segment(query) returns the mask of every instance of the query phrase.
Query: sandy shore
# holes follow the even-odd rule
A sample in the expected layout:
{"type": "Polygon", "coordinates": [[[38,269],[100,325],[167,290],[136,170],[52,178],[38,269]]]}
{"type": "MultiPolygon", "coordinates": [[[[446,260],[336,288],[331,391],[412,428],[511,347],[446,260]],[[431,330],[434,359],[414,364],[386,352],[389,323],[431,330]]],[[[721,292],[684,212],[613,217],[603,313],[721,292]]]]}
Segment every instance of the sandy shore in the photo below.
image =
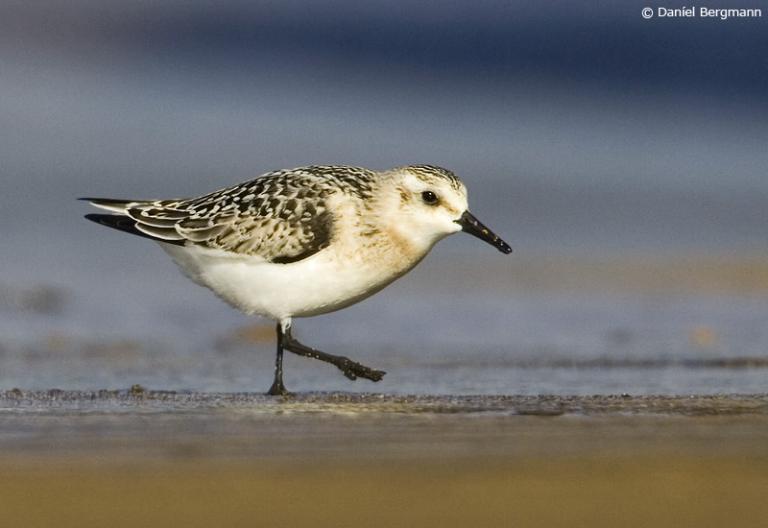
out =
{"type": "Polygon", "coordinates": [[[763,458],[718,455],[704,459],[680,453],[665,455],[550,457],[500,460],[483,458],[354,463],[281,464],[252,462],[236,464],[193,463],[112,465],[98,468],[87,466],[4,470],[0,485],[3,507],[3,523],[7,526],[185,526],[189,527],[316,526],[350,527],[355,526],[483,526],[671,526],[680,527],[764,526],[768,507],[766,503],[768,462],[763,458]]]}
{"type": "Polygon", "coordinates": [[[136,387],[125,391],[7,391],[0,394],[0,497],[3,525],[12,526],[559,526],[762,526],[768,511],[768,395],[669,397],[596,396],[592,397],[418,397],[338,393],[305,394],[283,400],[252,394],[212,394],[153,392],[136,387]]]}

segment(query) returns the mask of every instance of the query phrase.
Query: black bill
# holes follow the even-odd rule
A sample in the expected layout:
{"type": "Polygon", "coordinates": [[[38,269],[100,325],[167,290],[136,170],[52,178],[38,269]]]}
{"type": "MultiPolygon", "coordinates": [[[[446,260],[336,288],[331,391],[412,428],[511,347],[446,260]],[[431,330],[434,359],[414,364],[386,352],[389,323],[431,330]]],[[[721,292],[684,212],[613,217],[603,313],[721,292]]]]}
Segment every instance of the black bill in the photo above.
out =
{"type": "Polygon", "coordinates": [[[494,246],[503,253],[508,254],[512,252],[512,248],[505,242],[488,228],[484,225],[467,210],[462,215],[456,222],[461,226],[463,231],[483,240],[494,246]]]}

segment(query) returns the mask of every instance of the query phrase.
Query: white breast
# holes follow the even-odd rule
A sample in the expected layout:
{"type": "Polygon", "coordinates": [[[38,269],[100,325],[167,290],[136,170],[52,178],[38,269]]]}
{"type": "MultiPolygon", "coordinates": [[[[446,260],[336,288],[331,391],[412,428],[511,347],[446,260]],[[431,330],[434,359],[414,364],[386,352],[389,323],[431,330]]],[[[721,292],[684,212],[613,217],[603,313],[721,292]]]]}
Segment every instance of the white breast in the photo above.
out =
{"type": "Polygon", "coordinates": [[[350,258],[349,252],[340,257],[332,246],[306,259],[291,264],[276,264],[267,262],[258,257],[240,255],[194,245],[179,246],[160,243],[163,248],[192,280],[199,284],[209,288],[225,301],[248,314],[257,314],[277,320],[289,317],[312,316],[337,310],[355,303],[375,293],[411,269],[423,255],[411,262],[403,262],[398,265],[385,259],[372,259],[363,252],[350,258]]]}

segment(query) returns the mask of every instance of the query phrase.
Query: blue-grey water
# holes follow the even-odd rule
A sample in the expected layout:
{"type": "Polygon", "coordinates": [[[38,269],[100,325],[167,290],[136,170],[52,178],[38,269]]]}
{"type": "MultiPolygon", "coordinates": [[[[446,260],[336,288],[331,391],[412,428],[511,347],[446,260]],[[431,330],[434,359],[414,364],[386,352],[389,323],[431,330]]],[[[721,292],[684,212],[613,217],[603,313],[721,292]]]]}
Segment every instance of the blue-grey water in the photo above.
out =
{"type": "MultiPolygon", "coordinates": [[[[286,361],[287,382],[293,390],[338,390],[433,394],[610,394],[764,393],[768,377],[764,361],[768,330],[765,321],[768,299],[763,296],[532,291],[461,287],[462,277],[456,268],[442,270],[438,260],[452,256],[439,250],[426,264],[376,297],[341,312],[296,322],[296,335],[316,347],[351,357],[388,373],[383,382],[348,381],[332,366],[290,355],[286,361]],[[749,366],[738,362],[745,357],[764,362],[749,366]],[[445,283],[456,280],[455,289],[445,283]]],[[[162,261],[159,248],[149,248],[143,270],[104,280],[95,272],[92,281],[79,283],[81,289],[66,296],[55,313],[4,310],[0,325],[2,337],[0,386],[42,389],[54,387],[72,389],[124,388],[137,383],[154,389],[222,391],[263,391],[270,385],[274,353],[271,323],[242,316],[178,274],[171,263],[162,261]]],[[[507,269],[491,266],[503,280],[514,281],[507,269]]]]}
{"type": "Polygon", "coordinates": [[[767,357],[766,293],[688,288],[683,292],[519,287],[514,258],[663,254],[764,255],[768,237],[768,118],[765,21],[643,21],[630,2],[597,8],[556,2],[541,7],[505,2],[442,5],[438,17],[426,4],[406,2],[396,14],[383,3],[336,2],[324,11],[288,1],[274,6],[231,0],[216,8],[197,2],[152,4],[80,1],[44,7],[10,3],[0,7],[0,333],[0,387],[63,388],[145,387],[180,390],[264,390],[270,383],[273,349],[267,332],[252,344],[230,337],[250,322],[183,278],[153,244],[88,224],[77,196],[154,197],[192,196],[244,180],[269,170],[312,163],[340,163],[382,168],[414,162],[445,165],[466,179],[474,212],[517,250],[508,258],[466,236],[444,240],[422,267],[377,297],[343,312],[299,322],[296,333],[309,343],[389,371],[383,383],[349,382],[329,366],[293,357],[287,360],[287,382],[294,390],[371,390],[406,393],[672,393],[765,392],[768,368],[716,367],[708,360],[767,357]],[[494,273],[500,287],[465,287],[494,273]],[[458,260],[464,264],[444,269],[439,263],[458,260]]]}

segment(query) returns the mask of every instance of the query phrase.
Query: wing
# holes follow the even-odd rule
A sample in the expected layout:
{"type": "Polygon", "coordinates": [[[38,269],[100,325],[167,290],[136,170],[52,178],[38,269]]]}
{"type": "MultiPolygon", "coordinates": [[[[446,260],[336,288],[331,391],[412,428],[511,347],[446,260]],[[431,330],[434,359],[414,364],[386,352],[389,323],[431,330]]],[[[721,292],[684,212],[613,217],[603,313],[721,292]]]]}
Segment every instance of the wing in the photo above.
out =
{"type": "MultiPolygon", "coordinates": [[[[201,197],[187,200],[127,201],[90,199],[94,205],[121,213],[135,222],[130,228],[162,242],[178,244],[195,244],[239,254],[258,256],[270,262],[281,263],[295,262],[311,256],[329,245],[333,234],[334,218],[327,208],[327,199],[340,189],[333,181],[309,168],[269,173],[249,182],[217,191],[201,197]]],[[[131,231],[122,226],[122,230],[131,231]]]]}

